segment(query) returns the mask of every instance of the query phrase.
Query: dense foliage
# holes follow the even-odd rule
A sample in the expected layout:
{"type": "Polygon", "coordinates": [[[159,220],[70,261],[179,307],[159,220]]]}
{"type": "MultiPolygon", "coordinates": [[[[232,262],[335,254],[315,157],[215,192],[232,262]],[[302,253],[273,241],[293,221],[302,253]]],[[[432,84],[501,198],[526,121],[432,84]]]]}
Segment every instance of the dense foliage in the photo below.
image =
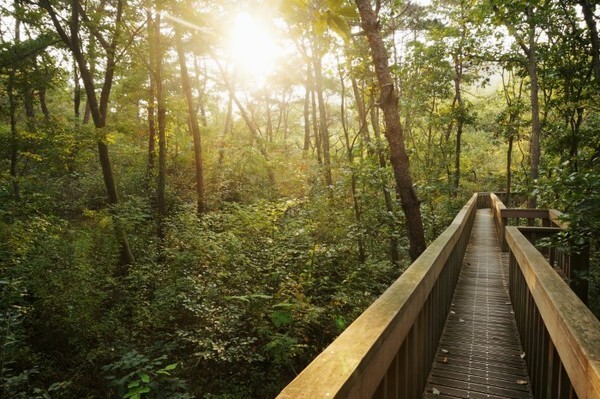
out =
{"type": "MultiPolygon", "coordinates": [[[[398,199],[373,64],[354,2],[338,0],[248,1],[11,1],[0,8],[0,398],[271,398],[397,278],[411,262],[402,202],[398,199]]],[[[546,2],[438,0],[431,2],[377,1],[378,16],[399,97],[400,119],[427,242],[437,238],[472,192],[507,190],[514,193],[512,206],[525,206],[524,196],[567,213],[571,226],[564,242],[591,243],[592,264],[589,276],[591,309],[600,315],[600,119],[597,11],[588,0],[546,2]],[[532,121],[539,113],[541,152],[538,166],[531,155],[532,121]]]]}

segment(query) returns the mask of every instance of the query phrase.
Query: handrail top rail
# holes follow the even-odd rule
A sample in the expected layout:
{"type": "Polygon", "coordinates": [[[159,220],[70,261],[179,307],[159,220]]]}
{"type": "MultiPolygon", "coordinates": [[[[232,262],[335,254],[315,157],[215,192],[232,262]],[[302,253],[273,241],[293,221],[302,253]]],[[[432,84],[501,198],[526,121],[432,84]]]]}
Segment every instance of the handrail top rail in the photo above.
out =
{"type": "Polygon", "coordinates": [[[566,230],[569,229],[569,222],[565,220],[565,214],[555,209],[549,209],[549,218],[552,222],[552,223],[561,228],[566,230]]]}
{"type": "Polygon", "coordinates": [[[279,394],[278,399],[297,398],[353,398],[370,397],[377,387],[378,379],[369,377],[384,368],[395,355],[393,351],[385,349],[395,342],[402,342],[410,330],[445,263],[459,239],[469,214],[477,204],[477,194],[473,194],[471,198],[461,210],[447,229],[439,235],[397,280],[322,352],[279,394]],[[397,322],[401,317],[403,322],[397,322]]]}
{"type": "Polygon", "coordinates": [[[502,208],[501,211],[501,217],[507,217],[514,218],[512,217],[527,218],[539,218],[550,219],[550,209],[524,208],[502,208]]]}
{"type": "Polygon", "coordinates": [[[600,398],[600,322],[553,269],[542,255],[526,238],[516,226],[506,226],[506,240],[520,268],[545,325],[552,340],[556,344],[556,348],[568,374],[572,384],[579,398],[600,398]]]}

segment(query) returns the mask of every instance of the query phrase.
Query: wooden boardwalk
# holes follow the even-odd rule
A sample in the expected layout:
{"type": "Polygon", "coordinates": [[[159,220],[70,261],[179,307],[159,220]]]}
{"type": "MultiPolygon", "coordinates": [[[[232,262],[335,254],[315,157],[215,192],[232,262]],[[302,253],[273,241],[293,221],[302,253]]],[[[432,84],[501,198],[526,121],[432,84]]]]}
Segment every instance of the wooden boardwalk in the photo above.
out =
{"type": "Polygon", "coordinates": [[[508,279],[507,256],[500,251],[490,209],[479,209],[477,213],[472,233],[451,307],[432,369],[428,379],[423,397],[432,399],[445,398],[506,398],[525,399],[532,398],[525,362],[526,355],[522,350],[508,293],[508,279]]]}

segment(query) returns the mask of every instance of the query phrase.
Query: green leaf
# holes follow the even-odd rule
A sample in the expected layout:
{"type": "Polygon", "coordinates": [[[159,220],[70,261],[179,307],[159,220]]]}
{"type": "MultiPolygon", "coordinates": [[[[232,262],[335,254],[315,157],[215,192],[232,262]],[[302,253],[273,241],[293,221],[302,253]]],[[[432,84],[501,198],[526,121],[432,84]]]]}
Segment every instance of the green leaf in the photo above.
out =
{"type": "Polygon", "coordinates": [[[142,374],[140,378],[142,382],[147,383],[149,383],[150,379],[150,376],[147,374],[142,374]]]}
{"type": "Polygon", "coordinates": [[[271,320],[275,326],[276,327],[281,327],[279,326],[290,324],[293,320],[291,313],[285,310],[275,310],[271,315],[271,320]]]}
{"type": "Polygon", "coordinates": [[[313,25],[314,31],[317,36],[321,36],[322,35],[327,31],[328,23],[327,16],[320,13],[316,16],[316,19],[313,25]]]}
{"type": "Polygon", "coordinates": [[[328,24],[332,30],[340,36],[344,41],[348,42],[351,38],[351,34],[350,29],[348,25],[344,19],[337,15],[329,14],[328,19],[328,24]]]}
{"type": "Polygon", "coordinates": [[[342,7],[336,10],[335,10],[337,14],[341,15],[340,16],[352,19],[356,19],[360,16],[359,15],[355,7],[351,5],[346,5],[342,7]]]}
{"type": "Polygon", "coordinates": [[[129,383],[127,387],[130,389],[136,387],[137,387],[141,384],[140,383],[139,381],[133,381],[129,383]]]}
{"type": "Polygon", "coordinates": [[[177,363],[173,363],[173,364],[168,365],[162,370],[169,371],[176,369],[177,365],[177,363]]]}

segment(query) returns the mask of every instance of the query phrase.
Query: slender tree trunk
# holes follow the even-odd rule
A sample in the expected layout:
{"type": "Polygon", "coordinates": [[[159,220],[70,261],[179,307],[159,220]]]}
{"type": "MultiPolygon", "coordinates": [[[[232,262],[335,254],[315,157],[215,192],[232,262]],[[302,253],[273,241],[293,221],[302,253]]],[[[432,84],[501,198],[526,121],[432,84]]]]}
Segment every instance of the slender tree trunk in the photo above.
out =
{"type": "Polygon", "coordinates": [[[198,96],[198,107],[200,114],[200,125],[204,127],[208,127],[208,121],[206,111],[206,83],[205,83],[207,79],[206,74],[206,64],[205,66],[203,76],[204,77],[203,84],[200,83],[200,67],[198,63],[198,59],[199,58],[195,57],[194,62],[194,68],[197,79],[196,80],[196,84],[199,95],[198,96]]]}
{"type": "Polygon", "coordinates": [[[50,117],[50,112],[48,106],[47,107],[46,89],[45,87],[41,87],[38,93],[38,97],[40,105],[41,110],[44,116],[45,120],[48,120],[50,117]]]}
{"type": "Polygon", "coordinates": [[[358,84],[355,77],[351,76],[351,81],[353,93],[358,114],[360,132],[367,146],[367,153],[372,156],[373,154],[373,147],[372,149],[370,134],[367,121],[367,112],[363,95],[361,95],[358,84]]]}
{"type": "MultiPolygon", "coordinates": [[[[531,86],[530,93],[531,109],[532,121],[530,143],[530,184],[534,184],[539,175],[540,152],[541,154],[540,143],[541,130],[539,100],[539,88],[537,68],[537,51],[536,46],[534,12],[531,6],[528,10],[529,29],[528,46],[525,50],[527,58],[527,68],[531,86]]],[[[537,199],[534,194],[530,194],[528,204],[529,208],[535,208],[537,204],[537,199]]]]}
{"type": "Polygon", "coordinates": [[[589,31],[592,50],[592,66],[595,78],[597,84],[600,85],[600,41],[597,28],[596,19],[594,13],[594,9],[597,2],[593,2],[589,0],[579,0],[579,3],[582,8],[582,12],[589,31]]]}
{"type": "Polygon", "coordinates": [[[514,137],[512,134],[508,139],[508,145],[506,161],[506,207],[510,207],[511,192],[512,178],[512,156],[514,137]]]}
{"type": "MultiPolygon", "coordinates": [[[[64,43],[70,48],[79,69],[87,97],[87,104],[99,137],[97,144],[100,161],[109,204],[118,206],[119,200],[114,173],[112,169],[105,132],[108,104],[114,76],[116,51],[122,23],[124,0],[118,0],[116,6],[114,35],[111,41],[106,43],[106,50],[104,79],[99,102],[96,96],[93,72],[93,56],[89,57],[90,61],[90,68],[86,62],[86,58],[82,51],[82,44],[80,38],[80,17],[78,0],[73,0],[71,4],[71,14],[69,20],[69,34],[63,27],[57,14],[48,0],[41,0],[41,6],[47,10],[58,33],[64,43]]],[[[120,246],[120,262],[117,274],[126,274],[126,266],[135,262],[125,231],[118,218],[114,217],[115,230],[120,246]]]]}
{"type": "MultiPolygon", "coordinates": [[[[18,162],[19,144],[16,115],[17,105],[17,99],[15,95],[15,71],[13,66],[9,72],[7,88],[9,102],[10,124],[10,129],[11,133],[10,138],[11,151],[10,172],[12,183],[14,197],[17,202],[21,200],[21,196],[17,166],[18,162]]],[[[21,22],[19,18],[15,18],[14,35],[15,33],[15,43],[19,45],[20,39],[20,26],[21,22]]],[[[14,6],[15,10],[19,10],[20,8],[19,0],[14,0],[14,6]]]]}
{"type": "Polygon", "coordinates": [[[359,256],[359,262],[363,264],[366,260],[366,255],[364,245],[364,239],[362,231],[362,214],[357,192],[356,187],[356,174],[353,165],[354,161],[353,148],[350,138],[346,119],[345,98],[345,88],[343,72],[341,66],[338,61],[338,66],[341,88],[341,97],[340,112],[342,125],[346,146],[348,161],[351,171],[351,193],[355,218],[359,231],[357,235],[357,241],[359,256]]]}
{"type": "Polygon", "coordinates": [[[180,28],[176,27],[176,44],[180,67],[181,79],[182,85],[185,95],[188,107],[189,121],[190,129],[193,137],[194,149],[197,207],[197,212],[198,216],[202,216],[206,210],[204,187],[204,178],[202,156],[202,150],[200,130],[196,114],[196,107],[194,102],[190,80],[186,63],[180,28]]]}
{"type": "Polygon", "coordinates": [[[27,121],[27,127],[30,132],[35,132],[36,128],[35,114],[33,94],[28,87],[24,89],[23,98],[24,104],[27,121]]]}
{"type": "Polygon", "coordinates": [[[150,71],[148,72],[149,80],[147,114],[148,122],[148,155],[147,162],[149,179],[152,175],[155,165],[156,149],[156,126],[155,105],[156,99],[155,95],[156,91],[155,82],[155,69],[156,51],[154,41],[154,22],[152,13],[148,7],[146,12],[148,24],[148,41],[149,55],[148,62],[150,71]]]}
{"type": "Polygon", "coordinates": [[[311,141],[310,140],[310,114],[309,110],[310,102],[310,91],[309,86],[307,81],[305,89],[304,106],[303,112],[304,122],[304,141],[303,150],[306,154],[310,148],[311,141]]]}
{"type": "Polygon", "coordinates": [[[74,88],[73,101],[74,123],[75,129],[78,130],[80,126],[80,115],[81,95],[81,91],[80,78],[78,73],[78,69],[76,61],[74,59],[73,64],[73,70],[74,76],[73,74],[74,88]]]}
{"type": "Polygon", "coordinates": [[[235,103],[251,133],[253,138],[256,142],[260,153],[262,154],[264,158],[267,163],[267,176],[272,187],[275,188],[275,178],[272,167],[270,164],[270,158],[263,138],[259,132],[258,128],[249,114],[246,109],[236,97],[232,87],[228,85],[229,89],[230,95],[235,103]]]}
{"type": "Polygon", "coordinates": [[[380,93],[379,104],[383,111],[386,128],[385,135],[390,148],[390,159],[394,173],[397,188],[406,220],[407,231],[410,245],[409,252],[411,257],[414,261],[425,250],[426,245],[420,209],[420,204],[413,186],[412,178],[410,174],[409,161],[405,146],[398,107],[398,97],[388,64],[388,57],[381,33],[381,28],[376,15],[372,8],[369,0],[355,0],[358,7],[361,19],[361,25],[368,39],[378,82],[380,93]]]}
{"type": "Polygon", "coordinates": [[[233,100],[231,93],[228,97],[228,102],[227,113],[225,122],[221,136],[221,139],[219,145],[219,149],[218,164],[220,168],[223,165],[225,157],[225,137],[231,133],[232,127],[233,100]]]}
{"type": "MultiPolygon", "coordinates": [[[[371,119],[376,145],[376,150],[379,166],[382,170],[386,168],[386,160],[381,147],[381,137],[379,125],[379,117],[378,108],[373,107],[371,111],[371,119]]],[[[390,254],[391,260],[394,265],[400,265],[400,255],[398,249],[398,241],[394,233],[395,226],[391,218],[390,220],[390,227],[391,231],[390,238],[390,254]]],[[[382,181],[382,191],[383,191],[387,214],[394,215],[394,209],[392,196],[388,187],[385,181],[382,181]]]]}
{"type": "MultiPolygon", "coordinates": [[[[96,72],[96,42],[93,36],[89,38],[88,50],[89,72],[92,80],[96,72]]],[[[91,116],[91,112],[90,103],[87,97],[86,98],[84,111],[84,115],[82,123],[86,125],[90,122],[91,116]]]]}
{"type": "Polygon", "coordinates": [[[313,128],[315,139],[315,145],[318,165],[323,165],[322,151],[321,136],[319,131],[318,122],[318,118],[316,100],[316,93],[314,89],[311,92],[312,119],[313,124],[313,128]]]}
{"type": "MultiPolygon", "coordinates": [[[[461,147],[461,143],[465,118],[465,111],[461,93],[462,88],[463,68],[463,63],[462,46],[458,51],[454,58],[455,78],[454,76],[455,94],[455,99],[458,109],[455,154],[454,176],[453,183],[452,195],[455,199],[457,196],[460,183],[460,169],[461,147]]],[[[466,29],[463,25],[461,32],[461,42],[465,37],[465,31],[466,29]]]]}
{"type": "Polygon", "coordinates": [[[154,62],[155,70],[155,84],[157,103],[158,142],[158,175],[157,198],[157,208],[159,217],[158,228],[158,237],[161,241],[164,237],[164,219],[166,216],[166,123],[166,104],[163,86],[163,53],[160,28],[161,20],[160,11],[155,14],[153,43],[154,41],[155,58],[154,62]]]}
{"type": "Polygon", "coordinates": [[[267,141],[270,143],[274,142],[273,141],[273,124],[270,105],[269,97],[268,93],[265,93],[265,107],[267,123],[266,127],[266,131],[267,141]]]}
{"type": "Polygon", "coordinates": [[[20,201],[21,199],[20,189],[17,170],[18,158],[19,144],[17,127],[16,114],[17,103],[14,91],[14,72],[11,70],[9,74],[9,78],[7,88],[9,102],[10,124],[10,129],[11,133],[10,137],[11,149],[10,174],[12,182],[13,194],[16,201],[20,201]]]}
{"type": "Polygon", "coordinates": [[[315,88],[317,96],[319,113],[319,135],[321,140],[323,160],[325,185],[329,187],[333,185],[330,156],[330,144],[327,119],[327,115],[323,91],[322,60],[319,55],[314,55],[313,59],[313,63],[315,78],[315,88]]]}

